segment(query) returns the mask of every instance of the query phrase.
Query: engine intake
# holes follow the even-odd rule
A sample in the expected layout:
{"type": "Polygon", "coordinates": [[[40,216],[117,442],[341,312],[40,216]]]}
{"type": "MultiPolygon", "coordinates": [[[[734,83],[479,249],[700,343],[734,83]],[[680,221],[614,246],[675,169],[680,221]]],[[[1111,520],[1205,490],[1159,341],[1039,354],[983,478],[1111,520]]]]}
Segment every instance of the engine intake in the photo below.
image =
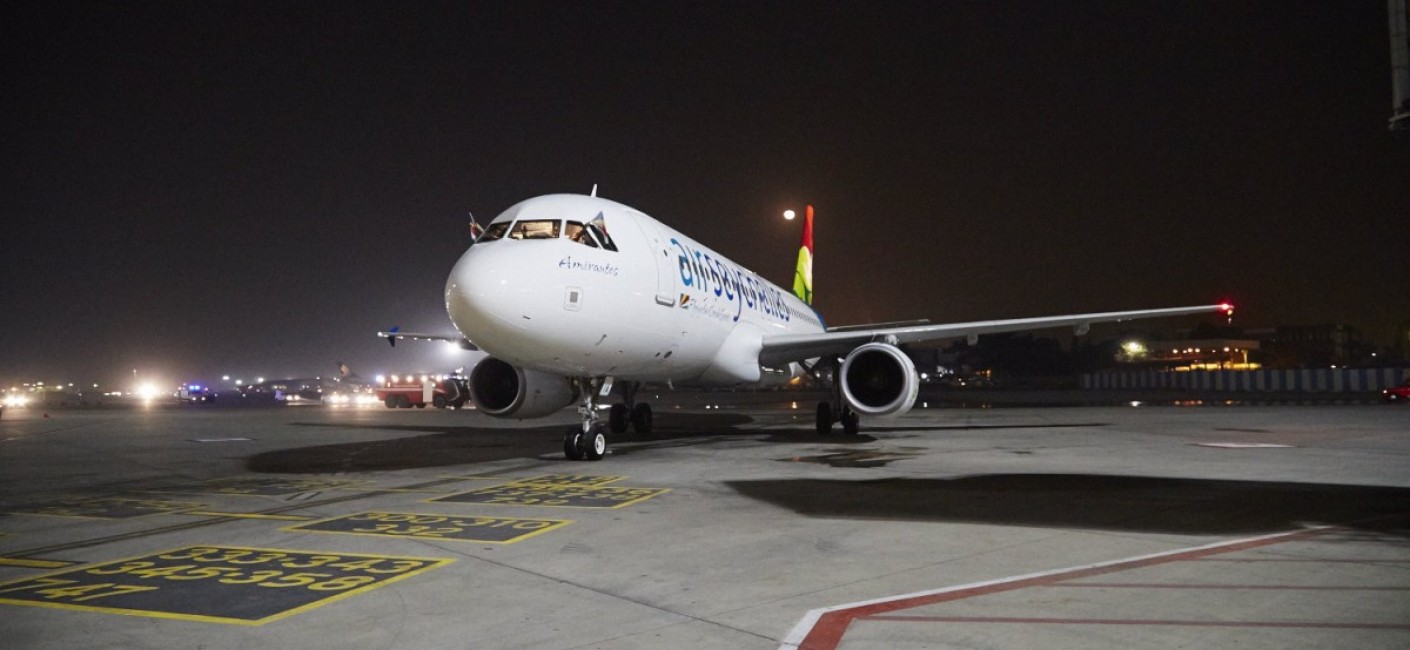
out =
{"type": "Polygon", "coordinates": [[[470,395],[478,410],[490,416],[526,419],[549,415],[575,402],[579,393],[565,377],[558,375],[520,368],[495,358],[486,358],[476,365],[469,375],[468,384],[470,395]]]}
{"type": "Polygon", "coordinates": [[[852,409],[861,414],[876,416],[900,415],[910,410],[917,398],[919,387],[919,378],[912,360],[896,346],[884,343],[869,343],[856,348],[847,356],[842,365],[839,378],[844,399],[852,409]]]}

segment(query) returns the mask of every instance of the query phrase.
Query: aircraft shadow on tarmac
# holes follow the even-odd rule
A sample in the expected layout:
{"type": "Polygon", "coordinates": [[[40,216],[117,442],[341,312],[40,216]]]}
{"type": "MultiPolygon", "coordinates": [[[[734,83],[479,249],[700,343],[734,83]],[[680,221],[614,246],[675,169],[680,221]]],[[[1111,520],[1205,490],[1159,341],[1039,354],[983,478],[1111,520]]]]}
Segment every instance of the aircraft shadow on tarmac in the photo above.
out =
{"type": "MultiPolygon", "coordinates": [[[[272,473],[320,473],[358,471],[380,471],[488,462],[517,458],[561,458],[561,441],[566,425],[514,428],[459,426],[309,423],[293,423],[297,426],[425,433],[429,435],[277,450],[258,454],[245,460],[249,471],[272,473]]],[[[653,449],[735,443],[766,445],[821,443],[836,446],[862,445],[879,440],[865,432],[892,433],[915,431],[1073,427],[1095,427],[1103,424],[975,425],[944,427],[897,426],[868,426],[861,435],[847,436],[837,430],[830,436],[818,436],[810,421],[800,422],[792,417],[754,417],[733,413],[662,413],[656,416],[653,433],[642,435],[632,433],[612,435],[612,456],[623,456],[653,449]],[[769,425],[768,430],[746,425],[769,425]]]]}
{"type": "MultiPolygon", "coordinates": [[[[413,425],[295,423],[294,426],[409,432],[423,432],[429,435],[333,444],[271,451],[248,457],[245,465],[250,471],[273,473],[318,473],[360,471],[380,471],[479,463],[518,458],[562,458],[561,445],[566,425],[518,428],[504,428],[465,426],[456,427],[413,425]]],[[[735,414],[689,414],[667,413],[656,416],[653,433],[644,435],[626,433],[611,436],[613,455],[626,455],[635,450],[689,443],[684,439],[711,436],[705,443],[722,440],[745,433],[757,436],[762,432],[739,428],[753,421],[747,416],[735,414]]],[[[869,442],[876,439],[857,435],[852,441],[869,442]]]]}
{"type": "Polygon", "coordinates": [[[1077,474],[1000,474],[939,479],[892,479],[865,481],[797,479],[734,481],[726,484],[741,495],[789,509],[809,517],[963,523],[1132,532],[1207,535],[1239,535],[1284,531],[1310,525],[1333,524],[1386,532],[1410,539],[1410,489],[1393,487],[1077,474]]]}

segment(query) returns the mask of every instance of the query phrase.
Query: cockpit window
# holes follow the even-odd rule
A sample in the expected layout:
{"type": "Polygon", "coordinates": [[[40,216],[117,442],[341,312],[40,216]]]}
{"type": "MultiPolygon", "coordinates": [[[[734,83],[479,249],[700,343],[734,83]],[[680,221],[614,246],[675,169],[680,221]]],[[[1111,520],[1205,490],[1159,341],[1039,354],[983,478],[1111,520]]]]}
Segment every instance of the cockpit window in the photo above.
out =
{"type": "Polygon", "coordinates": [[[587,228],[601,243],[603,248],[614,252],[619,251],[615,242],[608,233],[603,212],[599,214],[587,224],[587,228]]]}
{"type": "Polygon", "coordinates": [[[574,242],[579,243],[594,248],[598,248],[599,244],[596,238],[583,223],[572,221],[568,221],[565,228],[565,237],[574,242]]]}
{"type": "Polygon", "coordinates": [[[516,223],[508,235],[510,239],[555,239],[559,237],[560,226],[561,222],[557,220],[521,220],[516,223]]]}
{"type": "Polygon", "coordinates": [[[491,224],[481,236],[475,241],[479,243],[501,239],[506,234],[511,223],[507,221],[491,224]]]}

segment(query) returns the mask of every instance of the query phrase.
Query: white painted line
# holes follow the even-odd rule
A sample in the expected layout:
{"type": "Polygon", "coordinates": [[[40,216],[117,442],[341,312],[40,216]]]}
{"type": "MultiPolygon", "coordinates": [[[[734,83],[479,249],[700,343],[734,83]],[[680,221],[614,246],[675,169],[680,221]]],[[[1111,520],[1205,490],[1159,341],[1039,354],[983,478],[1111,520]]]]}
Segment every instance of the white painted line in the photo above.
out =
{"type": "Polygon", "coordinates": [[[855,602],[810,610],[792,629],[780,645],[779,650],[798,650],[823,615],[833,612],[860,608],[966,590],[976,589],[1041,578],[1148,561],[1157,559],[1255,543],[1268,542],[1306,534],[1310,531],[1331,529],[1331,526],[1316,526],[1305,529],[1210,544],[1109,561],[1001,578],[992,580],[855,602]]]}
{"type": "Polygon", "coordinates": [[[1229,442],[1214,442],[1212,443],[1195,443],[1195,446],[1232,449],[1254,449],[1277,448],[1295,448],[1291,445],[1267,443],[1251,443],[1229,442]]]}

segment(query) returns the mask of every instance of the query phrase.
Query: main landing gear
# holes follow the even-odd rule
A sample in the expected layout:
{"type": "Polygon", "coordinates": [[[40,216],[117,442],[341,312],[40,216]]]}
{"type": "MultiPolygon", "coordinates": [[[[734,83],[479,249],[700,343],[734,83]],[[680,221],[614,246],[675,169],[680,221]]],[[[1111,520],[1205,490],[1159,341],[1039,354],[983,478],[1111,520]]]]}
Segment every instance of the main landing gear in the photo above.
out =
{"type": "Polygon", "coordinates": [[[652,428],[652,411],[648,404],[635,402],[636,393],[640,388],[640,382],[626,382],[624,388],[625,398],[623,403],[613,405],[610,410],[606,427],[598,421],[597,400],[600,393],[611,391],[610,380],[598,379],[577,379],[583,399],[576,410],[582,419],[581,425],[571,427],[564,433],[564,456],[570,460],[601,460],[607,452],[607,430],[614,434],[626,432],[629,424],[636,433],[649,433],[652,428]]]}
{"type": "Polygon", "coordinates": [[[614,434],[627,432],[629,424],[633,431],[639,434],[648,434],[652,431],[653,419],[653,414],[649,404],[636,402],[636,395],[641,387],[641,382],[624,382],[624,399],[622,403],[612,405],[609,411],[609,430],[614,434]]]}
{"type": "Polygon", "coordinates": [[[859,433],[859,416],[846,402],[842,397],[837,358],[821,360],[811,368],[806,368],[815,380],[829,388],[829,400],[818,403],[816,413],[816,430],[818,435],[823,436],[831,435],[833,424],[841,422],[844,433],[853,437],[859,433]]]}

